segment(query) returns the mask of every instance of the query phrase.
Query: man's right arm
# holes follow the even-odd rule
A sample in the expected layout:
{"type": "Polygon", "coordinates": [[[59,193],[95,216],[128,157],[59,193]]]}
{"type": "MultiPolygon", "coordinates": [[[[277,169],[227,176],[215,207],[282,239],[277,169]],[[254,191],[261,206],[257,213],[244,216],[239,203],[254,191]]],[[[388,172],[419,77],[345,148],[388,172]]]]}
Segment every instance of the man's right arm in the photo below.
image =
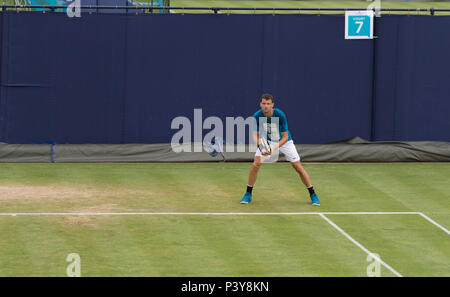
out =
{"type": "Polygon", "coordinates": [[[253,137],[254,143],[255,143],[258,148],[260,143],[259,136],[259,132],[257,131],[253,131],[253,137]]]}
{"type": "Polygon", "coordinates": [[[258,122],[257,116],[256,118],[254,114],[253,116],[252,123],[253,136],[253,140],[257,147],[259,147],[259,131],[258,122]]]}

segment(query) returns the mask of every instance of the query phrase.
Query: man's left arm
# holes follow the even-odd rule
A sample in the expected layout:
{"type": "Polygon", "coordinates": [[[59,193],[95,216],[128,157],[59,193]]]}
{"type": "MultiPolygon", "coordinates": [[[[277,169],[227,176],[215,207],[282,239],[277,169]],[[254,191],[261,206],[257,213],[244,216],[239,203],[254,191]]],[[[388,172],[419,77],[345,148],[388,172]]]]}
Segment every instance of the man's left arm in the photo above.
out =
{"type": "Polygon", "coordinates": [[[281,113],[281,115],[279,119],[279,124],[280,132],[282,136],[279,142],[274,146],[273,150],[277,150],[277,149],[285,144],[289,139],[289,135],[287,123],[287,119],[285,114],[283,113],[281,113]]]}

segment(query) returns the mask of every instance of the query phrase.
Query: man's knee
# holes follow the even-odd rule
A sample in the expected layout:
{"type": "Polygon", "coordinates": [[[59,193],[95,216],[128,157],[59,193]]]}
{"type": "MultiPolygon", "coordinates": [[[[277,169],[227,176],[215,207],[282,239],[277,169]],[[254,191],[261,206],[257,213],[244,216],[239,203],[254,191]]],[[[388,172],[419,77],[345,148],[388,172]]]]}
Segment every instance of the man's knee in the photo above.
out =
{"type": "Polygon", "coordinates": [[[298,162],[292,162],[291,164],[295,170],[299,173],[301,173],[305,170],[304,169],[301,164],[300,161],[296,161],[298,162]]]}
{"type": "Polygon", "coordinates": [[[252,168],[256,170],[258,170],[259,169],[261,165],[261,161],[260,158],[255,158],[254,163],[253,161],[252,168]]]}

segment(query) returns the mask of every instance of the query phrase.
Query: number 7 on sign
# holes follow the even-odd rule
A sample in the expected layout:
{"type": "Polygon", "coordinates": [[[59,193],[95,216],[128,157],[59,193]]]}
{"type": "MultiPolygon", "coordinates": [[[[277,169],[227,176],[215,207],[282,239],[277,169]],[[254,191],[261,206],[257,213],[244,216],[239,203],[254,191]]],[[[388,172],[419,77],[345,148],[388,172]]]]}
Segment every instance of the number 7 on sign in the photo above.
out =
{"type": "Polygon", "coordinates": [[[364,23],[365,22],[359,21],[354,22],[359,25],[358,30],[357,28],[356,32],[358,35],[360,31],[364,23]]]}
{"type": "Polygon", "coordinates": [[[373,28],[374,18],[373,11],[345,11],[345,39],[373,39],[373,28]]]}

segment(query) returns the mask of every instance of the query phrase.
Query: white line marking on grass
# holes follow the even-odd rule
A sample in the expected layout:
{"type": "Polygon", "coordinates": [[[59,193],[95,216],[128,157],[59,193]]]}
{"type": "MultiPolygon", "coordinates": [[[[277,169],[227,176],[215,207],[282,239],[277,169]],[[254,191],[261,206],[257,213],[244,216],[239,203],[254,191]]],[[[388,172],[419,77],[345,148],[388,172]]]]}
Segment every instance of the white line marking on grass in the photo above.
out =
{"type": "Polygon", "coordinates": [[[340,215],[344,215],[348,214],[357,215],[365,215],[363,214],[372,215],[400,215],[404,214],[411,215],[416,215],[420,213],[416,212],[318,212],[315,214],[319,214],[327,215],[325,214],[340,215]]]}
{"type": "Polygon", "coordinates": [[[446,235],[450,235],[450,234],[449,230],[448,230],[444,227],[439,224],[424,214],[420,212],[418,214],[436,226],[441,229],[445,232],[448,234],[446,235]]]}
{"type": "Polygon", "coordinates": [[[63,213],[47,213],[43,212],[41,213],[0,213],[0,214],[5,216],[12,215],[14,216],[19,215],[37,215],[35,216],[44,215],[322,215],[320,214],[345,215],[349,214],[358,215],[368,214],[371,215],[387,215],[410,214],[421,214],[417,212],[264,212],[260,213],[256,212],[232,212],[228,213],[218,212],[83,212],[79,213],[75,212],[63,213]]]}
{"type": "Polygon", "coordinates": [[[402,278],[402,275],[400,274],[390,266],[382,260],[359,243],[349,235],[333,222],[324,215],[320,213],[320,216],[336,229],[348,239],[352,242],[369,255],[371,256],[387,268],[397,276],[402,278]]]}

